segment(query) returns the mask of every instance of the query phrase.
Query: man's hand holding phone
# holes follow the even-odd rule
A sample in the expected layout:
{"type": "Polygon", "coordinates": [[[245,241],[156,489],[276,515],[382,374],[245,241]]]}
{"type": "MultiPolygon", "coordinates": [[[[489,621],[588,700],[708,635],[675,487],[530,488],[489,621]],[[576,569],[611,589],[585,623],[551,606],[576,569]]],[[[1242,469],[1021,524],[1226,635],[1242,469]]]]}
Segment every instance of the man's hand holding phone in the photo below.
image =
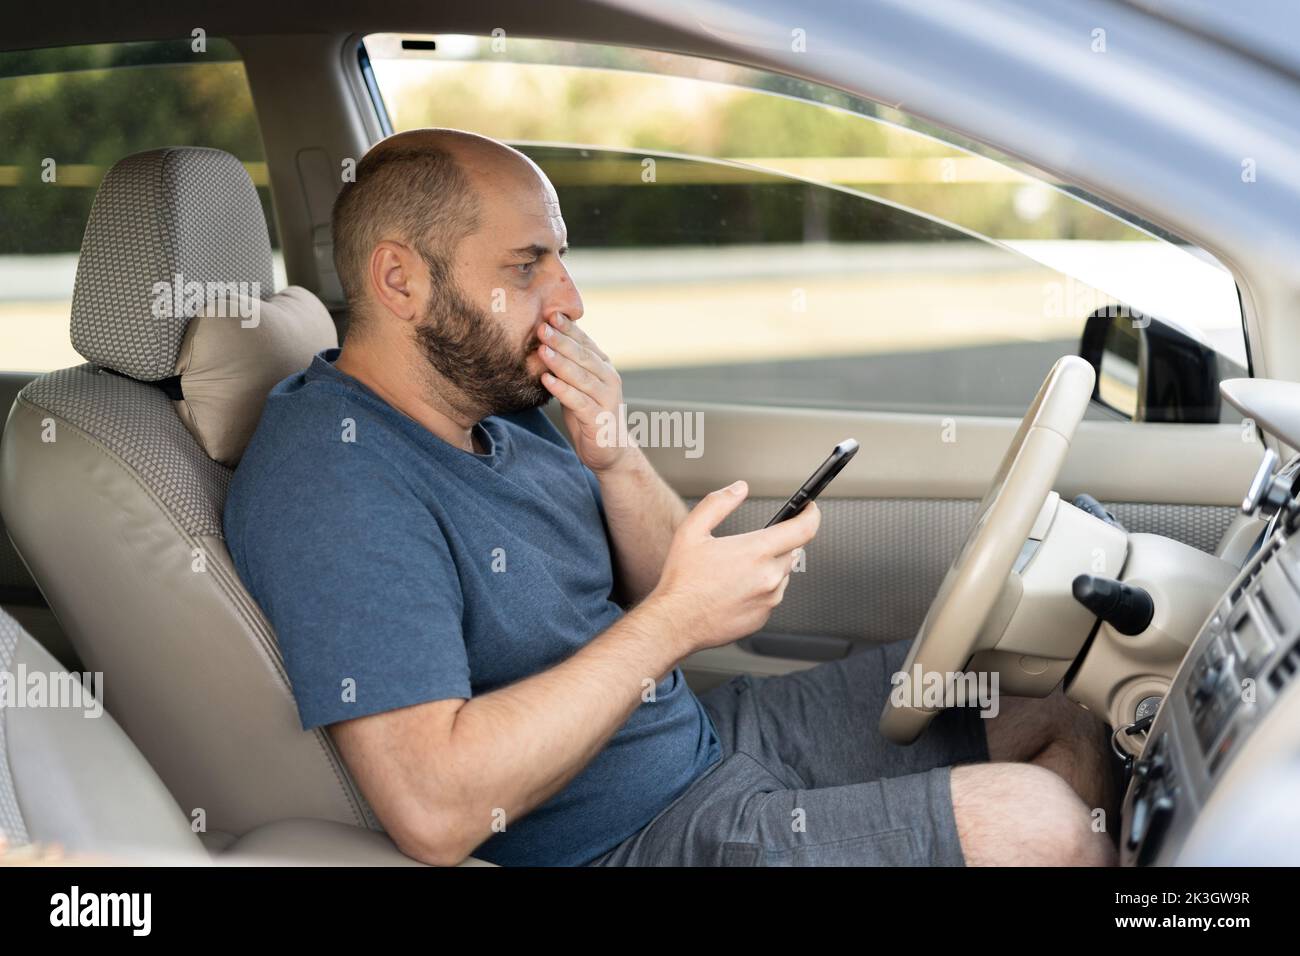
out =
{"type": "Polygon", "coordinates": [[[820,525],[820,511],[814,501],[857,453],[858,442],[848,438],[837,446],[761,531],[715,539],[711,532],[747,497],[748,485],[740,480],[703,498],[677,529],[658,584],[639,609],[640,614],[663,614],[659,625],[682,641],[680,658],[704,648],[722,645],[753,633],[765,625],[773,609],[780,604],[794,566],[795,552],[814,538],[820,525]]]}
{"type": "Polygon", "coordinates": [[[772,526],[744,534],[714,538],[712,531],[747,498],[748,485],[742,480],[711,493],[698,503],[675,532],[658,585],[641,605],[641,612],[660,615],[663,628],[681,642],[679,659],[697,650],[726,644],[760,630],[783,597],[797,551],[814,538],[820,523],[820,511],[813,502],[795,517],[772,526]]]}

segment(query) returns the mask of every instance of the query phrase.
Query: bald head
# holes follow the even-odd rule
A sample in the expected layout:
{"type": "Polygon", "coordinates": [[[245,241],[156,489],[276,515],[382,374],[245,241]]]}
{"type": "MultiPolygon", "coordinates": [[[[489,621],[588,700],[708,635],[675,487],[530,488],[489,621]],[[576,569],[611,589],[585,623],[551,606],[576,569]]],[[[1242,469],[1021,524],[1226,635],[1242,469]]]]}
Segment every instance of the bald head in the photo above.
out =
{"type": "Polygon", "coordinates": [[[366,279],[371,254],[380,241],[393,240],[414,248],[427,262],[435,288],[451,282],[451,258],[459,244],[483,225],[483,197],[513,187],[537,188],[539,182],[553,194],[549,182],[530,158],[496,140],[455,129],[417,129],[390,136],[368,151],[357,166],[355,182],[345,183],[335,202],[331,221],[335,266],[350,309],[349,332],[364,327],[368,319],[366,279]]]}

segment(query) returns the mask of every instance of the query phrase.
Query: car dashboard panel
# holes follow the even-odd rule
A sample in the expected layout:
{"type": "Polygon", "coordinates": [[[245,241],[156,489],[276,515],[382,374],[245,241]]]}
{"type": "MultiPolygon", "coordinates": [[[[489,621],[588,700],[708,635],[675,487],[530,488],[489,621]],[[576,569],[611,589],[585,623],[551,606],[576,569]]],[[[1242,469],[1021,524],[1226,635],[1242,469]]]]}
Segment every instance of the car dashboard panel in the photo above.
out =
{"type": "MultiPolygon", "coordinates": [[[[1206,849],[1224,846],[1228,834],[1216,831],[1240,825],[1240,812],[1251,803],[1241,795],[1257,791],[1285,753],[1300,755],[1300,566],[1300,502],[1294,496],[1297,470],[1293,463],[1279,475],[1292,495],[1269,522],[1262,540],[1208,618],[1188,652],[1155,719],[1141,757],[1136,760],[1122,809],[1121,860],[1126,865],[1161,865],[1212,862],[1251,862],[1206,849]],[[1237,808],[1232,815],[1217,811],[1227,803],[1237,808]]],[[[1300,385],[1253,380],[1224,382],[1224,397],[1291,447],[1300,447],[1300,385]],[[1294,413],[1281,414],[1279,393],[1293,402],[1294,413]],[[1249,381],[1249,388],[1233,389],[1234,383],[1249,381]]]]}
{"type": "Polygon", "coordinates": [[[1137,759],[1123,811],[1122,853],[1126,864],[1170,863],[1234,757],[1261,724],[1268,720],[1284,695],[1297,693],[1300,663],[1300,537],[1287,538],[1277,532],[1253,558],[1208,621],[1179,672],[1154,723],[1141,758],[1137,759]]]}

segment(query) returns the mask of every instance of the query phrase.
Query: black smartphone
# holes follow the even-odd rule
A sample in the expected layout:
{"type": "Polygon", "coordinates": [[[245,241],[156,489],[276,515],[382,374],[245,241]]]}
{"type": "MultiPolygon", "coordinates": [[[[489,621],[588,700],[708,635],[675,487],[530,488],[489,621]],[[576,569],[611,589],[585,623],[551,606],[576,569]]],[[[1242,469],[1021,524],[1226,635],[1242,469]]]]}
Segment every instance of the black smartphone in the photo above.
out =
{"type": "Polygon", "coordinates": [[[789,519],[797,515],[822,492],[858,451],[859,445],[855,439],[847,439],[836,445],[828,457],[764,527],[768,527],[789,519]]]}

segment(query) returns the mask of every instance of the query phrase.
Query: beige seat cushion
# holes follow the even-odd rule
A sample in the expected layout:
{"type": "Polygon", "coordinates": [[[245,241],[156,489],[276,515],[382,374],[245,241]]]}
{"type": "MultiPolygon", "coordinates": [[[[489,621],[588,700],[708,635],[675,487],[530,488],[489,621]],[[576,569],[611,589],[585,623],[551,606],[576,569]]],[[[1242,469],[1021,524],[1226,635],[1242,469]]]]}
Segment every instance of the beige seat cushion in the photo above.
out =
{"type": "Polygon", "coordinates": [[[328,310],[312,292],[293,285],[258,304],[255,314],[247,301],[235,316],[200,315],[189,321],[176,366],[184,399],[174,403],[182,421],[211,458],[233,468],[238,462],[257,425],[268,393],[279,381],[309,365],[317,351],[337,345],[337,332],[328,310]],[[241,320],[240,314],[254,317],[241,320]]]}

